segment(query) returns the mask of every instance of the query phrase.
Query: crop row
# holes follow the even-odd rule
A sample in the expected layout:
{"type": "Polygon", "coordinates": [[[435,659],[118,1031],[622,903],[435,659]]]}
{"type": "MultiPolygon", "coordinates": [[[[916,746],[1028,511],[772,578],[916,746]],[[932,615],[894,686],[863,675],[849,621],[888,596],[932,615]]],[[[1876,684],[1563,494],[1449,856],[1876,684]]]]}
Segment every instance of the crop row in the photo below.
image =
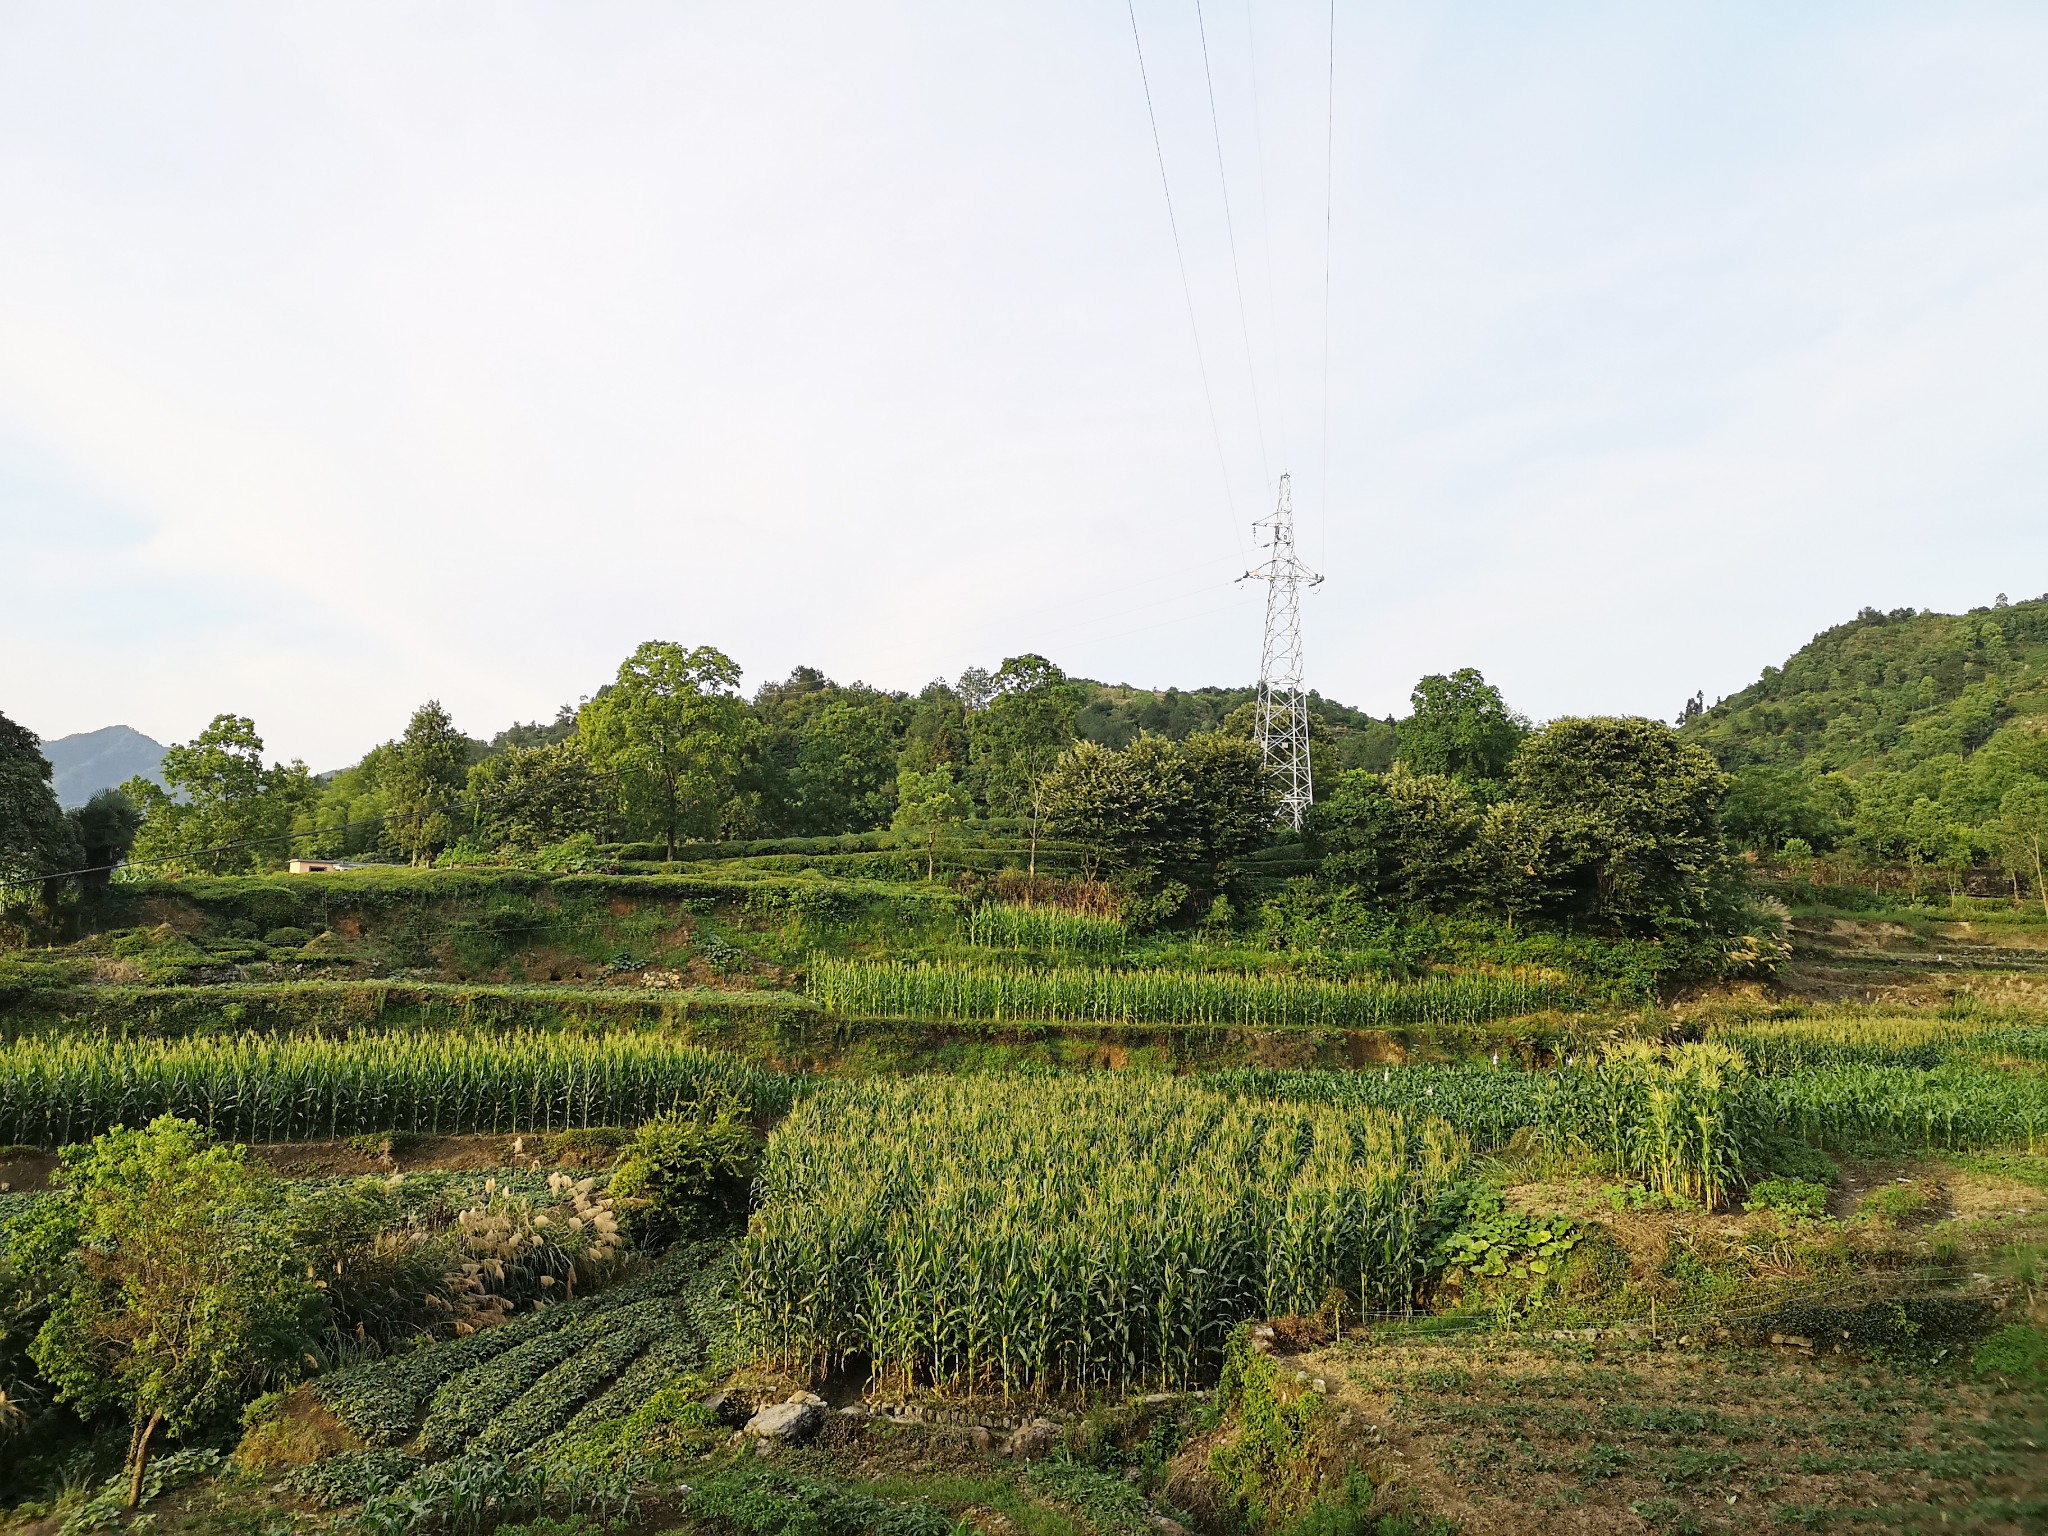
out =
{"type": "Polygon", "coordinates": [[[940,963],[865,963],[818,959],[808,966],[808,995],[840,1015],[1001,1021],[1030,1020],[1244,1026],[1367,1028],[1423,1023],[1474,1024],[1509,1016],[1575,1006],[1582,1001],[1576,991],[1547,973],[1478,974],[1431,978],[1406,984],[1345,984],[1293,978],[1071,967],[1037,971],[940,963]]]}
{"type": "Polygon", "coordinates": [[[1127,929],[1121,921],[1057,908],[986,902],[967,911],[962,918],[962,934],[969,944],[987,949],[1036,951],[1053,954],[1069,953],[1108,958],[1120,953],[1127,940],[1127,929]]]}
{"type": "Polygon", "coordinates": [[[1665,1192],[1713,1206],[1723,1203],[1751,1171],[1762,1141],[1771,1131],[1770,1111],[1738,1056],[1714,1044],[1659,1045],[1619,1041],[1579,1066],[1553,1071],[1449,1065],[1403,1066],[1363,1072],[1241,1070],[1210,1074],[1203,1081],[1230,1094],[1442,1116],[1480,1148],[1501,1147],[1526,1130],[1552,1145],[1575,1145],[1594,1150],[1616,1169],[1665,1192]]]}
{"type": "Polygon", "coordinates": [[[1787,1073],[1818,1067],[1855,1066],[1891,1066],[1930,1069],[1959,1056],[1978,1057],[2005,1055],[2036,1060],[2048,1059],[2048,1029],[2014,1025],[1996,1018],[1896,1017],[1825,1014],[1814,1016],[1717,1025],[1708,1036],[1739,1051],[1757,1071],[1787,1073]]]}
{"type": "Polygon", "coordinates": [[[254,1037],[153,1041],[27,1040],[0,1047],[0,1143],[55,1147],[88,1138],[116,1124],[139,1125],[166,1113],[193,1119],[226,1138],[255,1141],[332,1137],[371,1131],[438,1133],[559,1129],[634,1124],[720,1089],[765,1113],[787,1107],[794,1083],[785,1076],[649,1035],[614,1036],[393,1034],[341,1039],[254,1037]]]}
{"type": "Polygon", "coordinates": [[[685,1277],[671,1264],[596,1295],[532,1312],[463,1338],[437,1343],[315,1378],[312,1392],[352,1434],[371,1447],[399,1446],[414,1441],[428,1457],[478,1450],[513,1455],[560,1429],[654,1347],[670,1360],[702,1350],[676,1298],[685,1277]]]}
{"type": "Polygon", "coordinates": [[[1770,1122],[1779,1132],[1827,1146],[1852,1148],[1873,1143],[1969,1150],[2024,1146],[2031,1151],[2048,1144],[2048,1077],[2037,1071],[2012,1071],[1972,1060],[1952,1060],[1927,1071],[1903,1066],[1837,1065],[1755,1080],[1770,1122]]]}
{"type": "Polygon", "coordinates": [[[740,1255],[740,1335],[753,1347],[792,1366],[823,1369],[860,1355],[903,1381],[1028,1388],[1191,1382],[1215,1365],[1230,1327],[1247,1316],[1316,1311],[1340,1293],[1363,1310],[1408,1306],[1423,1275],[1431,1216],[1452,1191],[1466,1161],[1465,1142],[1441,1120],[1332,1106],[1240,1100],[1167,1076],[991,1077],[835,1082],[807,1099],[771,1137],[756,1184],[756,1210],[740,1255]]]}

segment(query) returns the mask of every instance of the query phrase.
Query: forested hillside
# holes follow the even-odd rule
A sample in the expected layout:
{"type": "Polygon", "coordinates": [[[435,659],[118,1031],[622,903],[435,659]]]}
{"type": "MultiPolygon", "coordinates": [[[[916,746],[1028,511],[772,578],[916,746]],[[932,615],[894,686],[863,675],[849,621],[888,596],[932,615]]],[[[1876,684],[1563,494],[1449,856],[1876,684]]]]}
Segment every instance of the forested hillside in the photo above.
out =
{"type": "Polygon", "coordinates": [[[1826,631],[1749,687],[1705,710],[1687,707],[1684,732],[1709,747],[1734,777],[1728,808],[1730,829],[1741,841],[1765,850],[1841,850],[1871,864],[1904,863],[1959,868],[2001,856],[2030,865],[2048,795],[2048,596],[2014,604],[2003,601],[1959,615],[1866,609],[1854,620],[1826,631]]]}

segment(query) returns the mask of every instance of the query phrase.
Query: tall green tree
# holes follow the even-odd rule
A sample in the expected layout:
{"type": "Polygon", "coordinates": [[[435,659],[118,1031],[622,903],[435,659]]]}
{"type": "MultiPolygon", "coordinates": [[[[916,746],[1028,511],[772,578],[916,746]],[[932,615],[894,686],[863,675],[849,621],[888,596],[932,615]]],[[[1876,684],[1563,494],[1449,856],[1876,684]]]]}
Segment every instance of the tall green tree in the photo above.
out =
{"type": "Polygon", "coordinates": [[[893,812],[897,772],[897,748],[886,696],[876,695],[866,699],[834,698],[810,715],[797,730],[796,760],[791,779],[798,816],[805,831],[818,835],[864,830],[888,824],[893,812]]]}
{"type": "Polygon", "coordinates": [[[1732,876],[1718,816],[1727,780],[1708,751],[1660,722],[1635,717],[1556,720],[1524,742],[1512,765],[1513,796],[1548,828],[1557,850],[1556,874],[1567,912],[1622,932],[1647,936],[1685,931],[1709,919],[1732,876]]]}
{"type": "Polygon", "coordinates": [[[670,859],[684,834],[716,835],[721,811],[746,766],[758,738],[754,722],[736,691],[742,669],[723,653],[707,645],[688,650],[673,642],[647,641],[622,663],[615,680],[579,711],[579,736],[594,763],[622,787],[627,810],[660,831],[670,859]]]}
{"type": "Polygon", "coordinates": [[[535,746],[513,746],[472,766],[468,773],[467,792],[477,828],[488,846],[507,851],[529,853],[583,834],[601,838],[606,829],[610,790],[592,765],[580,739],[535,746]]]}
{"type": "Polygon", "coordinates": [[[1418,774],[1439,774],[1468,780],[1487,781],[1502,779],[1520,743],[1528,733],[1528,722],[1508,708],[1497,687],[1487,683],[1478,669],[1463,668],[1447,675],[1423,676],[1411,694],[1412,714],[1398,726],[1399,758],[1418,774]]]}
{"type": "Polygon", "coordinates": [[[32,732],[0,714],[0,907],[40,895],[47,900],[55,895],[43,883],[51,874],[78,867],[83,856],[74,825],[65,817],[53,789],[51,766],[40,750],[40,739],[32,732]]]}
{"type": "Polygon", "coordinates": [[[1412,772],[1401,762],[1386,776],[1355,769],[1337,776],[1324,800],[1311,811],[1310,829],[1322,850],[1324,876],[1385,899],[1443,912],[1464,904],[1474,893],[1474,846],[1485,819],[1468,783],[1442,774],[1412,772]]]}
{"type": "Polygon", "coordinates": [[[472,747],[437,700],[430,700],[415,711],[402,737],[393,746],[382,767],[380,786],[386,807],[392,841],[413,864],[426,865],[459,835],[461,806],[472,747]]]}
{"type": "Polygon", "coordinates": [[[121,786],[122,793],[144,813],[133,855],[210,873],[240,873],[284,860],[295,813],[315,801],[315,788],[303,762],[263,764],[264,744],[250,719],[222,713],[193,742],[168,747],[160,767],[163,785],[138,777],[121,786]]]}
{"type": "Polygon", "coordinates": [[[974,758],[984,775],[984,791],[992,811],[1024,819],[1030,842],[1030,873],[1035,874],[1035,853],[1045,815],[1044,792],[1048,775],[1075,738],[1075,722],[1084,694],[1056,664],[1035,653],[1007,658],[990,681],[987,703],[969,719],[974,758]]]}
{"type": "Polygon", "coordinates": [[[318,1312],[317,1296],[291,1252],[280,1184],[241,1148],[217,1145],[193,1122],[163,1116],[143,1130],[117,1129],[65,1152],[54,1192],[9,1224],[9,1263],[49,1310],[29,1349],[38,1370],[60,1397],[86,1415],[117,1407],[130,1417],[128,1507],[138,1503],[146,1465],[159,1430],[179,1435],[232,1409],[262,1386],[295,1368],[318,1312]]]}
{"type": "Polygon", "coordinates": [[[1478,827],[1467,859],[1471,896],[1478,905],[1502,919],[1510,932],[1524,919],[1540,912],[1554,896],[1555,839],[1551,828],[1525,805],[1511,800],[1489,805],[1478,827]]]}
{"type": "Polygon", "coordinates": [[[2044,875],[2044,855],[2048,855],[2048,782],[2035,780],[2014,785],[2001,799],[1998,819],[1993,829],[2002,866],[2011,874],[2030,879],[2043,906],[2044,915],[2048,915],[2048,875],[2044,875]]]}
{"type": "Polygon", "coordinates": [[[1271,838],[1279,793],[1254,744],[1210,731],[1179,742],[1144,734],[1119,751],[1091,741],[1078,742],[1058,759],[1043,785],[1044,812],[1049,826],[1090,850],[1090,876],[1105,865],[1143,887],[1167,875],[1210,888],[1227,880],[1230,863],[1271,838]]]}
{"type": "Polygon", "coordinates": [[[973,801],[948,767],[938,767],[927,772],[905,769],[899,774],[892,828],[921,848],[927,860],[927,881],[935,878],[937,852],[955,840],[961,827],[972,815],[973,801]]]}
{"type": "Polygon", "coordinates": [[[86,804],[67,813],[82,849],[82,867],[90,872],[84,878],[88,885],[103,886],[110,882],[112,867],[124,860],[132,848],[142,821],[142,812],[119,789],[105,789],[95,793],[86,804]]]}

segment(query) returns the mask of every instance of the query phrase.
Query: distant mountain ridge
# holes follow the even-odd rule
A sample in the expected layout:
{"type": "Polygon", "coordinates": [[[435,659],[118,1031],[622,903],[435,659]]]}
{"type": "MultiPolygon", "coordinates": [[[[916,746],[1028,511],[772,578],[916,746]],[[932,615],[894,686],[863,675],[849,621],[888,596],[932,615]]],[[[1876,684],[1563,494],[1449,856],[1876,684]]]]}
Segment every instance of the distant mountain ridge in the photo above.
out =
{"type": "Polygon", "coordinates": [[[117,725],[42,742],[42,752],[54,769],[54,786],[61,805],[68,809],[85,804],[93,794],[139,776],[159,781],[165,746],[126,725],[117,725]]]}

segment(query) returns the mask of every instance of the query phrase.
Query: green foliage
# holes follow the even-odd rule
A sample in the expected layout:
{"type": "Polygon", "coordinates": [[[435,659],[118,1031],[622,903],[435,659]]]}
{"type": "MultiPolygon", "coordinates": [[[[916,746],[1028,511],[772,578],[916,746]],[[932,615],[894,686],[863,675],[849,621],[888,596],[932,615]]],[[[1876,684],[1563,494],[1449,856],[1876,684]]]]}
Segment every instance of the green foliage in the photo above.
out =
{"type": "Polygon", "coordinates": [[[1578,1245],[1583,1234],[1571,1222],[1561,1217],[1533,1217],[1523,1211],[1504,1209],[1496,1198],[1470,1206],[1460,1224],[1441,1239],[1431,1257],[1451,1281],[1498,1279],[1541,1280],[1560,1267],[1564,1257],[1578,1245]]]}
{"type": "Polygon", "coordinates": [[[1172,875],[1200,888],[1213,887],[1226,879],[1231,864],[1270,839],[1278,805],[1278,790],[1254,743],[1213,731],[1178,743],[1146,735],[1120,751],[1083,741],[1061,756],[1046,774],[1042,795],[1043,812],[1054,831],[1093,850],[1093,859],[1143,884],[1172,875]]]}
{"type": "Polygon", "coordinates": [[[403,1445],[420,1436],[428,1452],[445,1453],[483,1435],[494,1452],[518,1452],[572,1425],[578,1413],[658,1347],[666,1370],[701,1359],[702,1343],[674,1299],[689,1276],[673,1261],[599,1293],[520,1313],[497,1325],[317,1377],[310,1389],[347,1429],[371,1448],[403,1445]]]}
{"type": "Polygon", "coordinates": [[[926,772],[904,769],[898,775],[892,829],[918,846],[925,855],[927,880],[934,878],[939,849],[950,846],[973,811],[972,801],[963,785],[957,782],[951,767],[941,766],[926,772]]]}
{"type": "Polygon", "coordinates": [[[58,1147],[122,1123],[167,1114],[187,1116],[216,1133],[247,1142],[344,1135],[379,1130],[434,1134],[474,1131],[553,1130],[592,1125],[633,1124],[695,1101],[706,1092],[727,1091],[757,1111],[786,1105],[791,1084],[776,1075],[651,1035],[615,1035],[586,1040],[557,1034],[497,1037],[393,1032],[343,1040],[203,1037],[169,1042],[20,1041],[0,1048],[0,1142],[58,1147]]]}
{"type": "Polygon", "coordinates": [[[994,1078],[836,1083],[809,1097],[769,1139],[741,1261],[741,1334],[756,1348],[796,1366],[829,1367],[856,1353],[903,1381],[1042,1387],[1190,1383],[1212,1368],[1228,1329],[1244,1315],[1318,1311],[1339,1291],[1360,1309],[1405,1305],[1422,1273],[1421,1234],[1433,1205],[1464,1165],[1465,1145],[1443,1122],[1370,1111],[1234,1100],[1169,1078],[994,1078]]]}
{"type": "Polygon", "coordinates": [[[0,908],[37,896],[41,877],[78,866],[83,856],[75,825],[64,817],[52,786],[52,769],[40,750],[38,736],[0,714],[0,908]]]}
{"type": "Polygon", "coordinates": [[[1077,1511],[1100,1536],[1150,1536],[1156,1529],[1152,1508],[1131,1482],[1112,1476],[1084,1462],[1061,1457],[1031,1465],[1026,1474],[1025,1483],[1033,1491],[1077,1511]]]}
{"type": "Polygon", "coordinates": [[[704,646],[688,651],[673,642],[647,641],[622,663],[615,680],[582,707],[578,730],[592,762],[622,787],[626,817],[660,833],[670,858],[678,841],[686,835],[709,836],[718,832],[721,813],[757,745],[758,725],[735,694],[740,668],[715,648],[704,646]]]}
{"type": "Polygon", "coordinates": [[[121,791],[144,815],[133,846],[133,857],[176,871],[224,874],[278,866],[289,854],[288,837],[296,813],[312,804],[316,791],[303,763],[263,765],[263,743],[250,719],[222,714],[192,742],[168,747],[161,763],[162,784],[138,777],[121,786],[121,791]]]}
{"type": "MultiPolygon", "coordinates": [[[[580,1422],[602,1403],[602,1399],[581,1409],[565,1434],[549,1445],[549,1459],[556,1464],[581,1465],[595,1468],[642,1471],[709,1452],[727,1440],[730,1429],[699,1401],[705,1390],[701,1376],[685,1382],[650,1380],[636,1385],[625,1413],[579,1428],[580,1422]]],[[[664,1364],[663,1373],[671,1377],[685,1362],[664,1364]]],[[[622,1376],[619,1389],[622,1396],[630,1375],[622,1376]]],[[[642,1362],[650,1361],[656,1354],[652,1349],[642,1362]]]]}
{"type": "Polygon", "coordinates": [[[1566,719],[1553,722],[1524,743],[1511,768],[1515,797],[1555,836],[1554,878],[1561,892],[1560,911],[1630,934],[1689,931],[1714,921],[1731,875],[1717,818],[1726,780],[1709,753],[1656,722],[1637,719],[1566,719]]]}
{"type": "Polygon", "coordinates": [[[955,1522],[945,1511],[927,1501],[890,1501],[854,1484],[836,1482],[776,1468],[743,1463],[718,1470],[699,1482],[681,1508],[693,1526],[733,1536],[950,1536],[955,1522]]]}
{"type": "Polygon", "coordinates": [[[1083,693],[1057,666],[1041,656],[1028,654],[1006,659],[990,681],[991,693],[986,705],[969,716],[970,761],[981,773],[986,801],[992,811],[1025,818],[1034,847],[1047,812],[1046,785],[1060,756],[1075,740],[1074,724],[1083,693]]]}
{"type": "Polygon", "coordinates": [[[1278,1369],[1270,1356],[1253,1349],[1247,1328],[1241,1324],[1230,1334],[1216,1396],[1232,1423],[1232,1431],[1210,1452],[1209,1469],[1240,1512],[1253,1525],[1264,1524],[1289,1483],[1298,1480],[1325,1412],[1320,1397],[1304,1390],[1282,1392],[1278,1369]]]}
{"type": "Polygon", "coordinates": [[[420,1469],[417,1459],[401,1451],[386,1449],[371,1449],[341,1453],[285,1472],[283,1479],[290,1491],[322,1508],[361,1503],[369,1498],[392,1492],[420,1469]]]}
{"type": "Polygon", "coordinates": [[[402,737],[391,746],[379,780],[390,822],[387,831],[395,845],[414,865],[424,865],[456,839],[460,825],[460,802],[472,745],[456,728],[438,701],[429,701],[414,712],[402,737]]]}
{"type": "Polygon", "coordinates": [[[1770,1178],[1753,1184],[1744,1197],[1744,1209],[1753,1212],[1766,1210],[1797,1218],[1813,1220],[1826,1216],[1829,1191],[1827,1185],[1795,1178],[1770,1178]]]}
{"type": "Polygon", "coordinates": [[[758,1148],[747,1106],[724,1094],[711,1094],[684,1111],[673,1111],[642,1123],[620,1157],[608,1191],[629,1216],[634,1230],[645,1244],[699,1236],[736,1224],[745,1215],[748,1187],[758,1148]]]}
{"type": "Polygon", "coordinates": [[[481,840],[489,848],[536,854],[578,837],[594,839],[607,829],[611,796],[592,763],[584,743],[573,740],[529,747],[513,746],[468,768],[467,793],[481,840]]]}
{"type": "Polygon", "coordinates": [[[232,1407],[299,1360],[315,1309],[315,1295],[289,1252],[280,1188],[266,1170],[247,1161],[242,1148],[214,1145],[198,1126],[165,1115],[141,1131],[116,1130],[64,1153],[56,1194],[8,1224],[9,1262],[50,1308],[28,1351],[45,1381],[82,1413],[119,1407],[136,1425],[129,1452],[132,1507],[157,1427],[179,1434],[232,1407]]]}
{"type": "Polygon", "coordinates": [[[1399,759],[1420,775],[1442,775],[1470,781],[1500,780],[1529,728],[1527,721],[1507,708],[1502,696],[1476,669],[1464,668],[1451,674],[1422,677],[1411,694],[1412,714],[1399,727],[1399,759]]]}
{"type": "Polygon", "coordinates": [[[1998,1330],[1981,1344],[1972,1358],[1973,1367],[1980,1375],[1997,1376],[2031,1387],[2048,1388],[2048,1331],[2027,1323],[2012,1323],[1998,1330]]]}
{"type": "MultiPolygon", "coordinates": [[[[121,790],[109,788],[98,791],[82,806],[67,813],[79,839],[84,867],[101,871],[125,859],[133,846],[142,821],[142,812],[121,790]]],[[[106,876],[102,874],[93,878],[103,884],[106,876]]]]}

